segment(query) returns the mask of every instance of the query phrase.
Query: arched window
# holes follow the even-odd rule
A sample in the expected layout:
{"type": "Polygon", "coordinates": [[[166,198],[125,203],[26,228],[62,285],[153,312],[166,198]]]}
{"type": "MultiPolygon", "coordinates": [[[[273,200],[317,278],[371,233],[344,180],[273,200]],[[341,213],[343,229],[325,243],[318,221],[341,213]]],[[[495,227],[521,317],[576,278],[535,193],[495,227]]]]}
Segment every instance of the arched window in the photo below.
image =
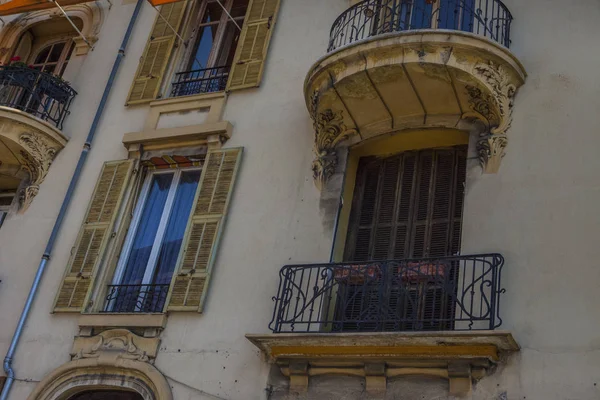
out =
{"type": "Polygon", "coordinates": [[[74,48],[74,43],[72,39],[69,40],[52,43],[42,48],[33,58],[30,64],[34,69],[53,74],[61,77],[65,70],[74,48]]]}
{"type": "Polygon", "coordinates": [[[143,400],[143,397],[139,393],[128,391],[101,390],[100,390],[95,390],[91,391],[87,391],[80,393],[68,398],[68,400],[143,400]]]}
{"type": "MultiPolygon", "coordinates": [[[[56,20],[44,21],[34,25],[22,34],[13,54],[13,60],[17,59],[22,62],[35,69],[58,76],[62,76],[64,72],[75,47],[74,39],[78,34],[66,19],[56,20]]],[[[83,22],[78,18],[72,18],[78,29],[83,29],[83,22]]]]}

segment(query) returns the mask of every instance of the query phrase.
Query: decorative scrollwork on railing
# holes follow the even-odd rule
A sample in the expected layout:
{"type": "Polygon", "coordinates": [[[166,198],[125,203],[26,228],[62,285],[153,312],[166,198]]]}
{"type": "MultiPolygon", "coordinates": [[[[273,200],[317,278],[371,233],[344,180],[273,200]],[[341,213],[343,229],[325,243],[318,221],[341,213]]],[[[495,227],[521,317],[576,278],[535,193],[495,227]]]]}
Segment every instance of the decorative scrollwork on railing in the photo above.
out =
{"type": "Polygon", "coordinates": [[[489,38],[506,47],[510,47],[510,31],[512,19],[512,15],[503,3],[498,0],[464,0],[442,1],[414,0],[364,0],[349,8],[337,18],[331,29],[328,51],[333,51],[343,46],[372,37],[388,33],[422,29],[445,29],[469,32],[489,38]]]}
{"type": "Polygon", "coordinates": [[[58,77],[28,67],[14,66],[0,66],[0,105],[21,110],[50,123],[61,129],[65,118],[69,113],[70,104],[77,93],[70,86],[67,82],[58,77]]]}
{"type": "Polygon", "coordinates": [[[324,332],[406,331],[496,329],[502,322],[499,316],[499,297],[504,291],[500,285],[501,270],[504,262],[500,254],[478,255],[406,260],[379,261],[355,263],[300,265],[283,267],[280,272],[280,287],[274,299],[275,307],[270,327],[273,332],[324,332]]]}
{"type": "Polygon", "coordinates": [[[185,96],[190,95],[223,91],[225,90],[229,76],[231,66],[219,66],[219,67],[199,69],[176,73],[172,86],[171,97],[185,96]]]}
{"type": "Polygon", "coordinates": [[[108,292],[103,312],[120,313],[159,313],[163,311],[170,285],[168,284],[152,284],[148,285],[108,285],[108,292]]]}

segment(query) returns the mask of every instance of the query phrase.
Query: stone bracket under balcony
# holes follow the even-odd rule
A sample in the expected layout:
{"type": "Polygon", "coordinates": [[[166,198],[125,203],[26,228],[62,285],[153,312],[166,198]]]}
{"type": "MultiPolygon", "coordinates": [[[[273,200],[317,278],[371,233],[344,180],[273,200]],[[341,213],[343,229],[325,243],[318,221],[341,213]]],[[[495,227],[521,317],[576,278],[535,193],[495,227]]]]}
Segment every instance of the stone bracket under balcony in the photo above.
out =
{"type": "Polygon", "coordinates": [[[39,191],[39,187],[45,178],[53,161],[58,153],[67,144],[67,138],[56,128],[50,124],[27,113],[13,108],[0,106],[0,191],[7,192],[18,192],[20,212],[25,211],[39,191]]]}
{"type": "Polygon", "coordinates": [[[385,392],[388,379],[412,376],[429,376],[448,380],[450,396],[465,396],[471,392],[473,383],[493,372],[496,365],[505,361],[508,355],[520,349],[511,333],[503,331],[479,331],[459,332],[446,332],[325,333],[291,333],[245,336],[264,353],[270,362],[276,364],[284,375],[290,379],[290,391],[299,393],[308,391],[310,377],[328,375],[344,375],[365,378],[367,393],[381,395],[385,392]]]}
{"type": "Polygon", "coordinates": [[[497,172],[508,141],[507,131],[511,124],[514,99],[518,88],[525,82],[526,72],[521,64],[508,49],[485,37],[461,31],[429,30],[418,30],[383,34],[345,46],[327,55],[314,64],[307,76],[304,89],[307,106],[313,119],[315,132],[313,173],[317,186],[321,187],[334,172],[337,162],[336,148],[342,144],[351,145],[400,130],[426,128],[447,128],[476,131],[479,136],[477,146],[482,169],[487,173],[497,172]]]}

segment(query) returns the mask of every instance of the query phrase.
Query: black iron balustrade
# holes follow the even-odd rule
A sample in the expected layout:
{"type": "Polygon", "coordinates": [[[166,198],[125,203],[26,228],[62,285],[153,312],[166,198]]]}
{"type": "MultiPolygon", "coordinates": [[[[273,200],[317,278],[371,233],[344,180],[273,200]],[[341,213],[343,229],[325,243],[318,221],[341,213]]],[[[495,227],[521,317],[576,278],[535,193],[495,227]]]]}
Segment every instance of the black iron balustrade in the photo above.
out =
{"type": "Polygon", "coordinates": [[[169,290],[170,284],[152,284],[148,285],[108,285],[108,292],[103,312],[120,313],[157,313],[162,312],[164,307],[169,290]]]}
{"type": "Polygon", "coordinates": [[[0,105],[21,110],[53,124],[61,130],[64,120],[69,113],[70,104],[77,93],[67,82],[53,75],[23,66],[0,66],[0,105]]]}
{"type": "Polygon", "coordinates": [[[351,7],[338,17],[334,23],[330,33],[329,52],[357,41],[388,33],[420,29],[448,29],[469,32],[487,37],[507,47],[510,47],[510,30],[513,17],[505,5],[499,0],[364,0],[351,7]]]}
{"type": "Polygon", "coordinates": [[[229,76],[230,66],[219,66],[221,67],[207,68],[194,70],[177,73],[173,82],[172,87],[171,97],[183,96],[196,94],[216,92],[225,90],[229,76]]]}
{"type": "Polygon", "coordinates": [[[499,315],[499,299],[504,290],[501,285],[501,270],[505,260],[498,254],[484,254],[424,259],[379,261],[354,263],[320,264],[285,266],[280,270],[280,285],[276,296],[273,317],[269,327],[274,333],[289,332],[317,333],[322,332],[437,331],[460,330],[492,330],[500,326],[502,321],[499,315]]]}

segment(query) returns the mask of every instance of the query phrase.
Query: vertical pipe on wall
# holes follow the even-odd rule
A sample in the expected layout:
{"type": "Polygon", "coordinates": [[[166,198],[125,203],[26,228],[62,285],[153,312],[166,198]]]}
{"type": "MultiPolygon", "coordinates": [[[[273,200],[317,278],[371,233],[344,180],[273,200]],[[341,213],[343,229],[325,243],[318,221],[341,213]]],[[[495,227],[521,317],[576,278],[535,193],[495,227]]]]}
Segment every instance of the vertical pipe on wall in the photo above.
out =
{"type": "Polygon", "coordinates": [[[0,400],[7,400],[10,391],[15,378],[15,374],[12,364],[15,353],[39,286],[47,264],[51,257],[56,238],[60,230],[82,171],[103,113],[116,76],[121,63],[134,26],[144,0],[138,0],[119,49],[94,118],[80,156],[51,233],[24,306],[3,363],[4,370],[7,375],[4,387],[0,396],[0,400]]]}

